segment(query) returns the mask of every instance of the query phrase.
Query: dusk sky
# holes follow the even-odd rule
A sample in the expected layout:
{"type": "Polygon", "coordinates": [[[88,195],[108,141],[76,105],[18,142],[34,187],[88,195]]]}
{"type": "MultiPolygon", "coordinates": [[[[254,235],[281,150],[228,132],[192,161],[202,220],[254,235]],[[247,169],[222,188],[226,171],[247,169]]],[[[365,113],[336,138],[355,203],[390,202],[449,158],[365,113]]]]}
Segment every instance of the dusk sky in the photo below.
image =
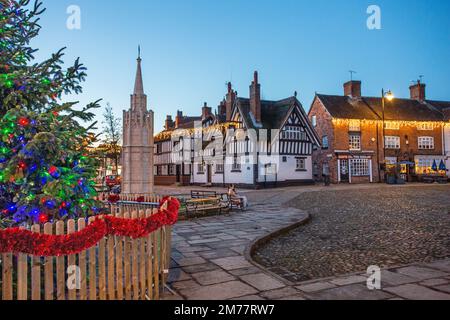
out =
{"type": "Polygon", "coordinates": [[[123,109],[128,109],[134,82],[138,43],[142,48],[144,84],[150,107],[155,113],[155,133],[162,129],[166,114],[175,114],[178,108],[188,115],[199,115],[204,101],[215,109],[226,93],[226,81],[232,81],[240,96],[247,97],[254,69],[259,71],[263,98],[273,100],[285,98],[298,91],[300,100],[307,112],[316,92],[328,94],[343,94],[342,84],[350,78],[349,70],[358,71],[354,77],[363,82],[363,95],[378,96],[382,88],[392,90],[397,97],[409,97],[409,85],[422,74],[427,85],[427,98],[437,100],[450,100],[450,1],[426,0],[419,1],[357,0],[276,1],[236,0],[218,1],[196,0],[171,1],[139,0],[121,1],[93,0],[43,0],[47,11],[42,18],[41,24],[43,28],[39,37],[31,44],[40,50],[36,57],[41,60],[62,47],[67,47],[65,60],[67,64],[79,56],[88,69],[88,78],[84,85],[84,93],[75,99],[84,104],[102,97],[104,105],[109,102],[120,117],[123,109]],[[78,5],[81,10],[81,30],[70,30],[65,26],[68,15],[65,11],[69,5],[78,5]],[[366,23],[369,16],[366,12],[369,5],[378,5],[381,9],[381,30],[368,30],[366,23]]]}

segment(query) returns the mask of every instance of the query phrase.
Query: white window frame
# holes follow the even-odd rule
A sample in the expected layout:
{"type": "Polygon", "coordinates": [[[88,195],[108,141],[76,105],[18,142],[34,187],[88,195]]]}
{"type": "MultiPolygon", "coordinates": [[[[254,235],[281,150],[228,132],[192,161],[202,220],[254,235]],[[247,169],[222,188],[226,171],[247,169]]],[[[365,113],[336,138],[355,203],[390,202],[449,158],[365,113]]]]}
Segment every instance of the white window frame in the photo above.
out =
{"type": "Polygon", "coordinates": [[[197,166],[197,173],[199,174],[203,174],[205,171],[205,165],[202,163],[198,163],[197,166]]]}
{"type": "Polygon", "coordinates": [[[232,171],[236,171],[240,172],[241,170],[241,162],[240,157],[234,156],[233,158],[232,167],[232,171]]]}
{"type": "Polygon", "coordinates": [[[305,141],[307,140],[307,136],[305,131],[303,127],[297,126],[285,126],[282,131],[281,134],[281,139],[288,140],[294,140],[305,141]]]}
{"type": "Polygon", "coordinates": [[[171,176],[175,175],[176,171],[176,169],[175,165],[172,164],[168,166],[168,175],[171,176]]]}
{"type": "Polygon", "coordinates": [[[434,137],[430,137],[422,136],[423,137],[418,137],[418,149],[423,150],[434,150],[435,148],[435,144],[434,137]]]}
{"type": "Polygon", "coordinates": [[[313,127],[317,127],[317,116],[315,115],[313,116],[312,117],[312,121],[311,119],[312,125],[313,127]]]}
{"type": "Polygon", "coordinates": [[[399,136],[385,136],[385,148],[388,149],[400,149],[401,145],[401,141],[399,136]]]}
{"type": "Polygon", "coordinates": [[[301,157],[297,157],[296,160],[296,171],[306,171],[306,158],[301,157]]]}
{"type": "Polygon", "coordinates": [[[370,176],[370,159],[350,159],[350,163],[351,175],[354,177],[365,177],[370,176]]]}
{"type": "Polygon", "coordinates": [[[216,163],[215,166],[215,172],[216,174],[220,174],[224,173],[224,164],[222,163],[216,163]]]}
{"type": "Polygon", "coordinates": [[[361,134],[349,134],[349,149],[355,151],[357,151],[361,150],[361,134]],[[357,137],[358,139],[355,138],[357,137]]]}

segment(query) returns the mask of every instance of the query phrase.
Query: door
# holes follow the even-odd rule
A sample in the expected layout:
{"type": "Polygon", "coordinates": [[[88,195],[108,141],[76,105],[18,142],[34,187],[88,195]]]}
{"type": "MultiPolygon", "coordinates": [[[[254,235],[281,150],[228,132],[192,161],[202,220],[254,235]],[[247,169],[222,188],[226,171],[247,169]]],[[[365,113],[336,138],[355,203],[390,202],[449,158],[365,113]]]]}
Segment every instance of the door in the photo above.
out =
{"type": "Polygon", "coordinates": [[[340,162],[340,181],[344,183],[350,182],[349,181],[349,160],[347,159],[341,159],[340,162]]]}
{"type": "Polygon", "coordinates": [[[176,181],[177,183],[181,183],[182,182],[181,175],[181,165],[177,165],[176,168],[176,181]]]}
{"type": "Polygon", "coordinates": [[[208,165],[207,166],[207,183],[210,184],[212,183],[212,165],[210,164],[208,165]]]}

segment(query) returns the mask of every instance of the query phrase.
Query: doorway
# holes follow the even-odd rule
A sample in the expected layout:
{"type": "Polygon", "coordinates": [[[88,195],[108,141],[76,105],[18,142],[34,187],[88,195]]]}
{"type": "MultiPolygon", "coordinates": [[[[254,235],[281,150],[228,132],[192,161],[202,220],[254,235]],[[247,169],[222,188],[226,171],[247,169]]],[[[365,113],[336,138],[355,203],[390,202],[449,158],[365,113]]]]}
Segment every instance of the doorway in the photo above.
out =
{"type": "Polygon", "coordinates": [[[212,166],[213,165],[209,164],[207,166],[207,182],[208,184],[212,184],[212,166]]]}
{"type": "Polygon", "coordinates": [[[177,183],[181,183],[182,182],[181,179],[182,181],[181,176],[181,165],[177,165],[176,168],[176,181],[177,183]]]}
{"type": "Polygon", "coordinates": [[[341,159],[340,162],[340,182],[344,183],[348,183],[349,181],[349,160],[347,159],[341,159]]]}

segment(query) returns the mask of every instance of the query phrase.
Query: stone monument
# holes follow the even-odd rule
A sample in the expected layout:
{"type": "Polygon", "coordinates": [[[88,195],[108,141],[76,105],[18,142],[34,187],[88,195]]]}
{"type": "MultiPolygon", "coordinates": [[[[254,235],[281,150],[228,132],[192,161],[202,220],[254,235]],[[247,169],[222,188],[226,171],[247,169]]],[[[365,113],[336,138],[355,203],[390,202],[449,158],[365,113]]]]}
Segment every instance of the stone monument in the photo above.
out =
{"type": "Polygon", "coordinates": [[[153,137],[154,133],[154,116],[153,111],[147,109],[147,97],[144,92],[142,76],[140,50],[137,61],[137,69],[134,89],[134,93],[131,96],[131,107],[129,111],[124,111],[123,118],[123,141],[122,164],[122,194],[136,194],[143,195],[152,194],[154,190],[154,174],[153,169],[154,141],[153,137]]]}

